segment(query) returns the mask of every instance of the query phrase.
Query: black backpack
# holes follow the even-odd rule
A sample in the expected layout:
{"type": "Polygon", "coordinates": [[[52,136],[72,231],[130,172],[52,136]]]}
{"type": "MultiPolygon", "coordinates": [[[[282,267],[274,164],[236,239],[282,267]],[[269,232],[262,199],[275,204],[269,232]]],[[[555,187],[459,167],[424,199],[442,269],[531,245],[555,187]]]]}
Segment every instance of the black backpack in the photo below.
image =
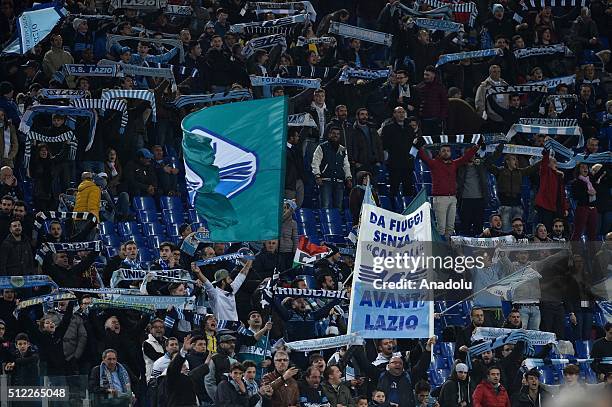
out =
{"type": "Polygon", "coordinates": [[[167,377],[165,374],[156,378],[150,380],[148,386],[148,393],[151,407],[164,407],[168,405],[167,377]]]}

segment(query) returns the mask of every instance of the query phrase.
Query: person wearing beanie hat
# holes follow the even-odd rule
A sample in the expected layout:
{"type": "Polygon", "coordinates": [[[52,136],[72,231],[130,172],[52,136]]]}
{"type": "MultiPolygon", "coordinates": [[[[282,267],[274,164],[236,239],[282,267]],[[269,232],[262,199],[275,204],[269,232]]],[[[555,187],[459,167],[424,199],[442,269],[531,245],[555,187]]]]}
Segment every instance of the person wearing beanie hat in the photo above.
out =
{"type": "Polygon", "coordinates": [[[496,3],[491,8],[492,17],[483,25],[487,28],[491,42],[495,42],[500,35],[508,41],[516,34],[516,30],[515,21],[512,20],[511,13],[506,13],[502,4],[496,3]]]}
{"type": "Polygon", "coordinates": [[[82,32],[83,30],[85,31],[88,29],[84,27],[88,26],[87,25],[87,20],[85,19],[79,18],[75,18],[73,21],[72,25],[75,32],[82,32]]]}
{"type": "Polygon", "coordinates": [[[524,374],[526,384],[522,386],[521,391],[513,397],[514,402],[513,407],[534,407],[532,406],[540,407],[547,404],[551,397],[550,392],[543,388],[543,387],[540,383],[540,373],[536,368],[532,368],[524,374]]]}
{"type": "Polygon", "coordinates": [[[72,52],[71,52],[76,61],[80,61],[82,58],[83,50],[88,49],[93,50],[93,38],[92,34],[89,30],[88,23],[86,19],[80,18],[75,18],[73,21],[72,26],[74,30],[74,36],[72,39],[70,46],[72,52]]]}
{"type": "Polygon", "coordinates": [[[450,376],[444,383],[441,388],[438,400],[440,407],[448,407],[467,406],[472,404],[472,395],[475,389],[476,384],[470,380],[468,373],[469,370],[467,365],[463,363],[457,363],[454,368],[450,376]]]}

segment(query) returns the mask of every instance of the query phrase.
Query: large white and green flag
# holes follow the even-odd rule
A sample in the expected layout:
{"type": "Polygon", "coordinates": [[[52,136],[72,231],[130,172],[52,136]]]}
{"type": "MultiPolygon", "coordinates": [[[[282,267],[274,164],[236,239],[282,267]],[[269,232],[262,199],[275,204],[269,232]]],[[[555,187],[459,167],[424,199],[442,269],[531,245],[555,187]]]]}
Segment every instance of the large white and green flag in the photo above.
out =
{"type": "Polygon", "coordinates": [[[185,117],[182,122],[184,155],[187,187],[191,204],[205,220],[210,234],[210,240],[218,242],[257,241],[278,238],[279,234],[283,195],[287,117],[287,99],[277,97],[214,106],[197,111],[185,117]]]}

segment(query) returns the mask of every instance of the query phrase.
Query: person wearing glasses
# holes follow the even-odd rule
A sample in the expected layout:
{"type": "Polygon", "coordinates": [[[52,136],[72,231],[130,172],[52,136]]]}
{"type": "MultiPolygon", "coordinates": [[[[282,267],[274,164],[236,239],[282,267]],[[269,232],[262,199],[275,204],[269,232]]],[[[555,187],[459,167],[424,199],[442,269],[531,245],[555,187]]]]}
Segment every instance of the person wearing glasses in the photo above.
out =
{"type": "Polygon", "coordinates": [[[262,380],[262,386],[270,385],[273,390],[273,392],[269,399],[271,407],[298,407],[300,391],[295,377],[300,370],[293,366],[289,367],[289,354],[285,351],[279,350],[274,355],[273,364],[274,362],[274,371],[265,375],[262,380]]]}

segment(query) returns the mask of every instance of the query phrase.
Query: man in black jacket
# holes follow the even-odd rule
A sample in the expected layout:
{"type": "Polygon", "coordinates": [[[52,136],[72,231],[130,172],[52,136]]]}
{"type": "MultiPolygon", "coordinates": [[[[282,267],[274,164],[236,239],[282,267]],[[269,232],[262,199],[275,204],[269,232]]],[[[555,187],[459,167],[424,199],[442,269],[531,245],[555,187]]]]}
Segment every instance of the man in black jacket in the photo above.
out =
{"type": "Polygon", "coordinates": [[[527,384],[521,388],[520,393],[513,396],[513,407],[541,407],[547,403],[551,397],[550,393],[540,386],[540,372],[534,368],[525,373],[525,379],[527,384]]]}
{"type": "Polygon", "coordinates": [[[127,182],[127,189],[132,196],[154,196],[159,192],[157,187],[158,183],[154,168],[152,167],[151,162],[153,155],[147,148],[142,148],[137,151],[137,155],[136,159],[128,164],[125,169],[125,174],[124,178],[127,182]]]}
{"type": "Polygon", "coordinates": [[[22,226],[20,220],[15,219],[10,222],[9,229],[10,234],[5,239],[0,246],[0,275],[5,276],[17,276],[33,274],[34,266],[33,257],[30,242],[26,237],[22,235],[22,226]]]}
{"type": "Polygon", "coordinates": [[[414,160],[410,152],[414,138],[414,131],[408,124],[406,120],[406,112],[405,108],[401,106],[397,106],[393,111],[393,117],[391,121],[382,128],[381,135],[384,150],[389,154],[386,163],[389,173],[391,205],[392,209],[396,209],[396,198],[398,194],[400,183],[402,184],[402,195],[406,197],[414,195],[414,186],[412,177],[412,173],[414,168],[414,160]]]}
{"type": "Polygon", "coordinates": [[[383,146],[382,141],[376,129],[369,120],[369,111],[365,108],[359,108],[356,112],[356,119],[353,125],[351,139],[363,138],[365,141],[365,151],[355,151],[355,171],[367,171],[371,174],[373,179],[377,178],[381,163],[384,159],[383,146]]]}
{"type": "Polygon", "coordinates": [[[243,377],[245,370],[244,366],[239,363],[233,363],[230,369],[229,377],[221,382],[217,388],[215,400],[215,407],[245,407],[254,406],[261,398],[260,393],[249,396],[243,377]]]}
{"type": "Polygon", "coordinates": [[[167,369],[167,393],[168,395],[167,406],[181,406],[185,407],[190,406],[197,406],[197,401],[196,397],[198,388],[197,384],[202,381],[208,367],[205,363],[192,370],[185,362],[187,354],[193,347],[193,340],[189,334],[186,338],[180,351],[175,354],[167,369]]]}
{"type": "Polygon", "coordinates": [[[285,190],[284,193],[286,199],[295,199],[298,207],[301,207],[304,199],[304,161],[300,144],[300,136],[298,128],[294,127],[290,127],[288,131],[288,136],[286,158],[285,190]]]}
{"type": "Polygon", "coordinates": [[[455,359],[460,359],[463,361],[465,361],[468,349],[471,343],[471,337],[474,330],[478,327],[483,326],[484,322],[484,312],[481,308],[473,307],[470,314],[471,320],[470,324],[468,326],[456,333],[456,342],[455,359]]]}

